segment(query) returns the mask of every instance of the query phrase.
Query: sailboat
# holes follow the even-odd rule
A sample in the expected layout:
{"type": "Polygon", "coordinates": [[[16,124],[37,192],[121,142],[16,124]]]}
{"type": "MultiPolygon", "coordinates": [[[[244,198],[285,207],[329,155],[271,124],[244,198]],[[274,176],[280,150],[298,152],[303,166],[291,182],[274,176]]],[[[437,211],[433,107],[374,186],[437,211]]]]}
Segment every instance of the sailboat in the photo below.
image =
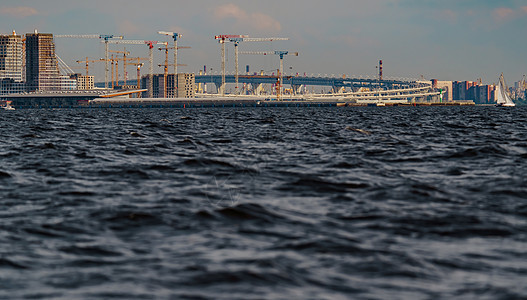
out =
{"type": "Polygon", "coordinates": [[[507,91],[508,90],[504,79],[503,73],[502,73],[499,78],[499,82],[496,91],[497,97],[497,101],[496,106],[505,107],[512,107],[516,106],[508,94],[507,91]]]}

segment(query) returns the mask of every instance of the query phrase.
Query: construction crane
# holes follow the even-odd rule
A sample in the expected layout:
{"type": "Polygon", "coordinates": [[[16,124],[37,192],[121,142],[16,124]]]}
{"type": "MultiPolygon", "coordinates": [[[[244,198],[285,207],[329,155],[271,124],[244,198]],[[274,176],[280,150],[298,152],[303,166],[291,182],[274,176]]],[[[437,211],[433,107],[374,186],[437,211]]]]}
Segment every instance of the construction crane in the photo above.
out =
{"type": "MultiPolygon", "coordinates": [[[[124,82],[126,84],[128,81],[128,74],[127,69],[130,64],[136,65],[136,63],[130,63],[130,61],[137,61],[137,64],[139,64],[141,60],[149,60],[149,58],[137,57],[131,57],[125,56],[127,57],[118,58],[120,57],[113,58],[113,57],[110,59],[112,63],[116,65],[115,71],[117,79],[117,85],[118,83],[118,77],[119,73],[117,67],[119,61],[123,61],[124,82]]],[[[112,68],[112,82],[113,80],[113,70],[112,68]]],[[[100,60],[105,60],[103,59],[102,59],[100,60]]]]}
{"type": "Polygon", "coordinates": [[[236,94],[238,94],[239,84],[239,73],[238,52],[238,46],[240,42],[259,42],[272,41],[289,40],[289,38],[269,37],[271,38],[255,38],[245,37],[243,38],[237,38],[229,39],[229,41],[234,43],[235,51],[235,86],[236,94]]]}
{"type": "Polygon", "coordinates": [[[237,95],[239,91],[239,77],[238,48],[240,42],[261,42],[270,41],[289,40],[289,38],[270,37],[268,38],[251,38],[246,35],[219,35],[214,38],[218,40],[221,45],[222,43],[222,88],[225,84],[225,42],[228,41],[233,43],[235,48],[235,89],[237,95]]]}
{"type": "Polygon", "coordinates": [[[78,60],[75,62],[80,63],[85,63],[86,76],[90,75],[89,74],[89,63],[94,62],[100,62],[105,60],[103,59],[93,60],[89,60],[87,56],[85,60],[78,60]]]}
{"type": "MultiPolygon", "coordinates": [[[[139,63],[136,65],[137,69],[137,89],[140,89],[140,71],[141,67],[145,64],[143,63],[139,63]]],[[[139,98],[141,94],[138,94],[138,96],[139,98]]]]}
{"type": "Polygon", "coordinates": [[[230,41],[232,39],[237,39],[248,38],[248,36],[246,35],[219,35],[215,36],[215,38],[221,45],[221,52],[222,60],[221,64],[222,74],[222,82],[220,90],[222,97],[225,93],[225,59],[225,43],[226,41],[230,41]]]}
{"type": "MultiPolygon", "coordinates": [[[[159,67],[164,66],[164,98],[167,98],[167,88],[168,70],[168,66],[172,65],[176,67],[175,71],[176,69],[177,71],[177,66],[188,66],[185,64],[169,64],[168,61],[168,55],[169,49],[174,49],[174,47],[169,47],[167,46],[163,48],[159,48],[159,50],[164,50],[165,52],[165,63],[162,65],[158,65],[159,67]]],[[[176,96],[176,92],[177,86],[176,87],[177,79],[177,73],[174,73],[174,85],[173,83],[174,91],[174,96],[176,96]]],[[[189,48],[191,47],[178,47],[178,49],[189,48]]]]}
{"type": "Polygon", "coordinates": [[[278,74],[280,86],[280,92],[282,91],[283,73],[283,60],[284,56],[288,55],[292,55],[297,56],[300,54],[298,52],[280,51],[272,51],[264,52],[256,51],[258,52],[246,51],[242,51],[241,54],[245,54],[264,55],[278,55],[280,59],[280,68],[278,74]]]}
{"type": "Polygon", "coordinates": [[[165,31],[158,31],[158,34],[169,36],[173,38],[174,44],[173,48],[171,49],[174,49],[174,73],[176,77],[177,75],[177,65],[178,67],[177,58],[177,51],[178,49],[182,49],[182,47],[178,47],[177,44],[178,39],[182,37],[182,35],[178,33],[171,32],[165,31]]]}
{"type": "Polygon", "coordinates": [[[108,80],[109,64],[108,66],[109,58],[109,54],[108,43],[113,40],[118,39],[122,40],[123,36],[110,35],[104,34],[86,34],[82,35],[55,35],[55,37],[60,38],[79,38],[96,39],[100,39],[104,40],[105,46],[105,59],[106,63],[105,74],[105,88],[108,88],[108,80]]]}
{"type": "Polygon", "coordinates": [[[153,51],[154,45],[163,45],[167,46],[168,44],[167,42],[155,41],[133,40],[119,40],[121,41],[114,40],[110,40],[109,43],[116,44],[124,44],[147,45],[149,49],[149,88],[148,94],[150,98],[153,97],[153,51]]]}
{"type": "MultiPolygon", "coordinates": [[[[128,50],[127,52],[125,48],[124,51],[113,50],[109,50],[110,53],[114,53],[123,54],[123,58],[121,59],[117,59],[116,57],[116,62],[118,62],[118,60],[123,60],[123,72],[124,82],[126,82],[128,78],[127,77],[127,68],[126,70],[127,64],[127,57],[130,53],[128,50]]],[[[117,77],[117,83],[118,81],[118,75],[117,77]]]]}

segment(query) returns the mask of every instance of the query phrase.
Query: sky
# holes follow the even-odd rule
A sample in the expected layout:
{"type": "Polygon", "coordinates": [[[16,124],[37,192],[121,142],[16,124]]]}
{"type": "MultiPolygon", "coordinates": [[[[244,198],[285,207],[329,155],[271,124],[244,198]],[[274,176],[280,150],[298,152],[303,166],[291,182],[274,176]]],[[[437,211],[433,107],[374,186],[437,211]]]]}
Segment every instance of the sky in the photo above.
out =
{"type": "MultiPolygon", "coordinates": [[[[527,0],[272,0],[186,0],[92,0],[88,1],[68,0],[1,0],[0,5],[0,33],[9,34],[14,30],[19,34],[32,33],[35,29],[42,33],[65,34],[108,34],[123,35],[124,39],[170,41],[167,37],[157,34],[158,31],[171,31],[183,34],[178,45],[192,47],[178,51],[178,63],[188,65],[177,68],[181,72],[198,72],[207,66],[208,71],[217,72],[221,66],[221,48],[213,36],[223,34],[241,34],[253,37],[288,37],[289,41],[261,42],[247,42],[240,45],[240,51],[262,51],[285,50],[299,52],[299,56],[285,56],[284,63],[286,73],[359,76],[376,76],[378,61],[383,60],[384,76],[390,78],[419,78],[444,80],[475,81],[481,78],[484,84],[495,83],[502,71],[508,82],[519,81],[527,71],[527,0]]],[[[55,38],[56,52],[74,71],[83,72],[83,66],[75,61],[87,58],[96,59],[104,57],[104,46],[96,39],[55,38]]],[[[279,59],[275,56],[240,55],[240,71],[248,64],[251,72],[274,72],[279,66],[279,59]]],[[[148,57],[147,46],[129,45],[125,48],[134,57],[148,57]]],[[[227,72],[234,72],[234,46],[227,44],[227,72]]],[[[89,73],[104,77],[104,66],[98,63],[92,65],[89,73]]],[[[163,53],[156,50],[156,73],[162,73],[163,53]]],[[[112,45],[111,50],[122,51],[124,46],[112,45]]]]}

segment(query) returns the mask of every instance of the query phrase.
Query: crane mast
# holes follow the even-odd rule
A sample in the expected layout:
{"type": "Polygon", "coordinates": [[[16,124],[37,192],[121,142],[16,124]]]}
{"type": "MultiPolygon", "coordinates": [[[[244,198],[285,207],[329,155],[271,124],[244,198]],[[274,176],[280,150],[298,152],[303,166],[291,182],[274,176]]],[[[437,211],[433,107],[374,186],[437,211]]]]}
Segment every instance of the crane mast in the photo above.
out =
{"type": "Polygon", "coordinates": [[[218,35],[214,37],[222,45],[221,51],[222,59],[221,69],[222,67],[222,87],[221,94],[224,95],[225,83],[225,60],[225,42],[228,41],[233,43],[235,48],[235,88],[236,94],[239,94],[239,62],[238,58],[239,54],[238,45],[239,47],[240,42],[257,42],[272,41],[287,40],[290,38],[269,37],[271,38],[251,38],[247,35],[218,35]]]}
{"type": "Polygon", "coordinates": [[[122,40],[124,36],[120,36],[105,34],[84,34],[80,35],[74,34],[76,35],[69,34],[71,35],[65,34],[67,35],[55,35],[55,37],[62,38],[77,38],[96,39],[100,39],[104,40],[105,46],[105,59],[106,63],[105,68],[105,87],[107,90],[109,85],[108,83],[109,61],[109,55],[108,42],[113,41],[118,39],[122,40]]]}
{"type": "Polygon", "coordinates": [[[149,83],[148,94],[149,98],[153,98],[153,51],[154,45],[163,45],[167,46],[168,44],[167,42],[155,41],[133,40],[122,40],[118,41],[114,40],[110,40],[109,43],[116,44],[128,44],[143,45],[147,45],[149,49],[149,83]]]}
{"type": "Polygon", "coordinates": [[[298,56],[299,54],[298,52],[282,51],[266,51],[268,52],[262,51],[243,51],[242,54],[264,55],[278,55],[280,59],[280,69],[278,70],[279,86],[279,94],[282,94],[283,72],[283,60],[284,56],[289,55],[298,56]]]}

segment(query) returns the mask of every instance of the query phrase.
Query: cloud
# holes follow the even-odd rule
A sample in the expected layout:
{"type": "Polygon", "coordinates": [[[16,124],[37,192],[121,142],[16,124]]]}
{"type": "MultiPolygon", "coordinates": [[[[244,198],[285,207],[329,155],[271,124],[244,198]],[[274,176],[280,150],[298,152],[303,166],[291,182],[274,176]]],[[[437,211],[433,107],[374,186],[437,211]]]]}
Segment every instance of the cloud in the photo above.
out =
{"type": "Polygon", "coordinates": [[[269,15],[262,13],[257,12],[253,13],[250,13],[244,10],[235,4],[230,3],[217,7],[214,14],[216,18],[220,20],[229,19],[233,19],[237,21],[239,26],[247,27],[248,26],[261,31],[266,31],[277,32],[281,31],[281,23],[269,15]]]}
{"type": "Polygon", "coordinates": [[[457,19],[457,13],[452,10],[448,9],[447,10],[443,10],[440,14],[441,18],[442,18],[449,21],[451,23],[456,21],[457,19]]]}
{"type": "Polygon", "coordinates": [[[31,7],[28,7],[20,6],[18,7],[8,7],[0,8],[0,14],[5,15],[12,16],[20,18],[23,18],[39,14],[39,12],[35,9],[31,7]]]}
{"type": "Polygon", "coordinates": [[[220,19],[231,18],[235,18],[239,19],[246,20],[248,17],[247,13],[239,7],[234,4],[230,3],[230,4],[223,5],[217,8],[215,12],[215,16],[220,19]]]}
{"type": "Polygon", "coordinates": [[[136,34],[140,34],[141,32],[141,27],[133,23],[129,20],[123,20],[118,23],[117,26],[119,32],[124,34],[131,35],[136,34]]]}
{"type": "Polygon", "coordinates": [[[496,21],[505,21],[514,18],[516,14],[515,15],[515,11],[509,8],[501,7],[500,8],[496,8],[493,12],[494,18],[496,21]]]}

